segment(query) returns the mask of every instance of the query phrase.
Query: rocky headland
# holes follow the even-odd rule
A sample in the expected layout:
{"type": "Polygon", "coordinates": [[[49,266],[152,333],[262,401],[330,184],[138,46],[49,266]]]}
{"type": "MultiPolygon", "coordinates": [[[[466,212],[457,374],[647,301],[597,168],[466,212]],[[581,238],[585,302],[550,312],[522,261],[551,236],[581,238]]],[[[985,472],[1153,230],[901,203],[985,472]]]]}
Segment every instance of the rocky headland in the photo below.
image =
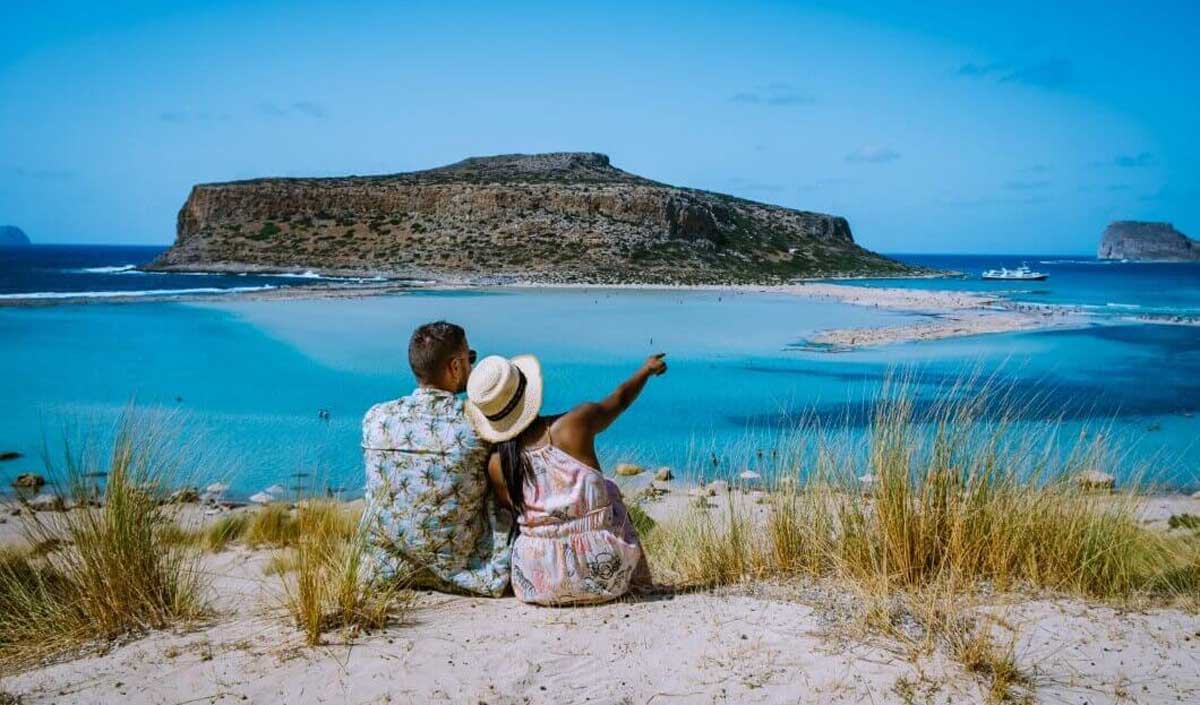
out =
{"type": "Polygon", "coordinates": [[[31,245],[31,241],[21,228],[11,225],[0,225],[0,247],[22,247],[31,245]]]}
{"type": "Polygon", "coordinates": [[[1169,222],[1116,221],[1110,224],[1104,231],[1098,253],[1099,259],[1165,262],[1191,262],[1200,261],[1200,241],[1193,240],[1176,230],[1169,222]]]}
{"type": "Polygon", "coordinates": [[[780,283],[803,277],[912,274],[913,269],[858,246],[846,218],[754,202],[722,194],[662,184],[613,167],[606,155],[591,153],[553,153],[470,158],[442,168],[390,175],[329,178],[269,178],[194,186],[178,216],[176,243],[149,268],[172,271],[288,271],[311,269],[340,274],[382,274],[444,281],[578,283],[780,283]]]}

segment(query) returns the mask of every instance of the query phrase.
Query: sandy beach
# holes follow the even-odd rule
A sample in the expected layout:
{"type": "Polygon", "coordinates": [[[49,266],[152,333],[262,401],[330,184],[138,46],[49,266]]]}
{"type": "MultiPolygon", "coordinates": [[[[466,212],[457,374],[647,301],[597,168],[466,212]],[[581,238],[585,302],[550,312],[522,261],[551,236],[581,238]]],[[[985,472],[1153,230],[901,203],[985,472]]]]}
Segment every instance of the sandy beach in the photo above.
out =
{"type": "MultiPolygon", "coordinates": [[[[266,571],[275,551],[236,546],[203,557],[213,615],[206,621],[148,635],[0,678],[0,692],[21,703],[160,705],[243,702],[546,704],[555,703],[991,703],[984,681],[937,647],[904,636],[905,607],[893,606],[902,629],[890,637],[864,628],[868,599],[841,585],[809,580],[752,582],[711,590],[655,593],[595,607],[556,609],[525,605],[512,598],[486,599],[421,592],[405,621],[346,642],[335,633],[320,647],[307,647],[289,619],[278,577],[266,571]]],[[[1015,659],[1031,678],[1021,692],[1028,702],[1068,703],[1195,702],[1200,696],[1200,617],[1186,609],[1109,605],[1065,597],[997,594],[985,598],[970,609],[1013,645],[1015,659]]],[[[1164,528],[1167,515],[1200,511],[1200,499],[1165,495],[1146,499],[1142,512],[1146,523],[1164,528]]],[[[663,521],[690,505],[686,487],[681,486],[645,509],[663,521]]],[[[0,542],[16,542],[18,516],[0,526],[0,542]]],[[[188,508],[190,521],[212,521],[196,508],[188,508]]]]}

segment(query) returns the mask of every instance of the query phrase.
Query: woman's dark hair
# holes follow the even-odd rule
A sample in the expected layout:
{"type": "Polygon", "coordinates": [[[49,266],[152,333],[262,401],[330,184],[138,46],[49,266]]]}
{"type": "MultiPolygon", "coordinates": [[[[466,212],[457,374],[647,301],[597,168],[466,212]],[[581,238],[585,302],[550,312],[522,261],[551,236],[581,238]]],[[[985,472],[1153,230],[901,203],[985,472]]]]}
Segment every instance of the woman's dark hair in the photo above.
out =
{"type": "Polygon", "coordinates": [[[523,490],[526,479],[532,481],[533,470],[527,455],[522,448],[521,434],[512,439],[498,443],[494,447],[499,457],[504,480],[513,511],[519,516],[524,511],[524,494],[523,490]]]}

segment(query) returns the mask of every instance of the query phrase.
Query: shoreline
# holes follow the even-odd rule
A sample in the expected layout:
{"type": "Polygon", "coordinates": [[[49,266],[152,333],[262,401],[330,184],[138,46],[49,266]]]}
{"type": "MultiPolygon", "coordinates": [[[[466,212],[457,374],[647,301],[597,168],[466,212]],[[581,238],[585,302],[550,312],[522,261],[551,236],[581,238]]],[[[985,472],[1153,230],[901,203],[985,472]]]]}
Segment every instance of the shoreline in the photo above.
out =
{"type": "MultiPolygon", "coordinates": [[[[1018,304],[1003,297],[965,291],[860,286],[853,277],[834,281],[826,279],[801,281],[785,284],[666,284],[644,283],[595,284],[524,281],[432,280],[402,280],[322,283],[225,292],[184,293],[106,292],[102,295],[39,297],[0,299],[0,307],[18,308],[69,305],[148,303],[212,303],[230,301],[262,301],[354,299],[424,291],[531,290],[576,290],[657,291],[777,294],[893,311],[926,314],[922,318],[905,321],[897,325],[819,330],[798,348],[816,352],[842,352],[863,348],[987,334],[1084,327],[1098,323],[1097,317],[1072,306],[1018,304]]],[[[1125,316],[1123,322],[1156,323],[1152,320],[1132,320],[1125,316]]],[[[896,279],[931,279],[926,275],[896,279]]],[[[324,277],[341,273],[319,272],[324,277]]]]}

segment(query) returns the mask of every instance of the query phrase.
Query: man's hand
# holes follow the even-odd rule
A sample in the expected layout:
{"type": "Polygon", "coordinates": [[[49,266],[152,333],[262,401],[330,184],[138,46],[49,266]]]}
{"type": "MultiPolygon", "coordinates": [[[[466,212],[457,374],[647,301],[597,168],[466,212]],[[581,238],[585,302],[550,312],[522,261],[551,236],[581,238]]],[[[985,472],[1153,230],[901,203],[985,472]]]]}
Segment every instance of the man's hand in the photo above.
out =
{"type": "Polygon", "coordinates": [[[647,358],[643,365],[643,370],[647,372],[649,376],[658,376],[667,372],[667,365],[665,362],[665,353],[658,353],[647,358]]]}

